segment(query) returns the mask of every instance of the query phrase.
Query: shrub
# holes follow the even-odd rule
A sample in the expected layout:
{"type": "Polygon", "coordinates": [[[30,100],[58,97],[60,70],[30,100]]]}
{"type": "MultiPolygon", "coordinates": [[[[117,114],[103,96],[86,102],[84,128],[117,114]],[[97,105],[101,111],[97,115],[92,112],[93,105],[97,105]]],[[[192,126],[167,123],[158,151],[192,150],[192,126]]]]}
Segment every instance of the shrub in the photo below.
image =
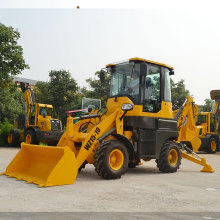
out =
{"type": "Polygon", "coordinates": [[[11,125],[7,118],[4,118],[4,119],[3,123],[0,123],[0,146],[5,146],[7,143],[7,137],[9,133],[12,128],[12,123],[11,125]]]}

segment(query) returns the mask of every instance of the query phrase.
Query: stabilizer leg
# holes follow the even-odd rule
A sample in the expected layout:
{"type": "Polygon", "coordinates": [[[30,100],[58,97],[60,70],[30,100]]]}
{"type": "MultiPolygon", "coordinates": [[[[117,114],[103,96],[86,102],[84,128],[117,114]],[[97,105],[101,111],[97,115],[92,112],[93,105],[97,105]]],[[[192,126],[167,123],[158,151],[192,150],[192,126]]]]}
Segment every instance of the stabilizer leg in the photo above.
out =
{"type": "Polygon", "coordinates": [[[199,171],[204,172],[209,172],[213,173],[214,171],[214,170],[211,166],[211,165],[206,162],[205,158],[201,157],[197,154],[195,153],[190,149],[186,147],[182,147],[181,152],[181,156],[186,159],[198,164],[204,167],[203,168],[203,169],[199,171]],[[184,152],[183,149],[186,150],[191,153],[191,155],[184,152]]]}

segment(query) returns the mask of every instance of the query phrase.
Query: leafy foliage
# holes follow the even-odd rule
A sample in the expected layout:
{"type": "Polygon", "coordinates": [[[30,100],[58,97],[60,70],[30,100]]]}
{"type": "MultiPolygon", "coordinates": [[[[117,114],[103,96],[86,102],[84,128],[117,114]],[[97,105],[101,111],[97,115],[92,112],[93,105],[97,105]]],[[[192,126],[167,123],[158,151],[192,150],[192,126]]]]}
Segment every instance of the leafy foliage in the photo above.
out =
{"type": "Polygon", "coordinates": [[[49,84],[50,83],[46,82],[39,81],[34,88],[34,95],[37,103],[38,102],[44,104],[51,104],[52,100],[49,93],[49,84]]]}
{"type": "Polygon", "coordinates": [[[95,78],[90,78],[85,81],[88,83],[90,89],[88,90],[84,87],[82,90],[83,94],[88,98],[101,99],[103,107],[104,105],[105,107],[108,96],[110,88],[110,75],[106,73],[105,74],[105,81],[102,83],[101,84],[100,77],[100,71],[97,71],[95,74],[95,78]]]}
{"type": "Polygon", "coordinates": [[[0,146],[5,146],[7,143],[7,137],[9,133],[12,128],[12,123],[11,125],[7,118],[4,118],[3,122],[1,123],[0,124],[0,146]]]}
{"type": "Polygon", "coordinates": [[[25,112],[25,107],[23,93],[15,87],[13,83],[9,83],[7,87],[5,88],[0,89],[0,122],[3,122],[6,117],[9,121],[11,123],[16,127],[18,127],[22,124],[24,124],[25,112]]]}
{"type": "Polygon", "coordinates": [[[1,23],[0,24],[0,87],[5,87],[10,80],[12,76],[19,74],[21,74],[21,71],[29,67],[25,62],[24,58],[23,57],[23,51],[22,47],[17,44],[17,42],[20,37],[20,33],[17,31],[12,28],[14,27],[7,27],[1,23]]]}
{"type": "Polygon", "coordinates": [[[214,100],[208,99],[203,100],[205,101],[205,103],[202,110],[204,112],[210,112],[212,108],[212,106],[214,102],[214,100]]]}
{"type": "Polygon", "coordinates": [[[41,82],[37,83],[36,87],[35,92],[36,101],[42,103],[48,104],[52,104],[54,108],[54,117],[60,119],[65,126],[66,112],[67,110],[71,110],[75,108],[77,106],[78,108],[80,101],[81,103],[81,96],[76,92],[79,88],[76,82],[71,76],[70,72],[65,70],[60,70],[56,71],[54,70],[49,72],[49,78],[50,76],[49,82],[41,82]]]}
{"type": "Polygon", "coordinates": [[[176,83],[171,79],[171,88],[172,100],[173,110],[175,110],[181,107],[184,102],[186,98],[186,96],[189,96],[190,94],[189,90],[186,90],[185,85],[185,83],[183,79],[176,83]]]}

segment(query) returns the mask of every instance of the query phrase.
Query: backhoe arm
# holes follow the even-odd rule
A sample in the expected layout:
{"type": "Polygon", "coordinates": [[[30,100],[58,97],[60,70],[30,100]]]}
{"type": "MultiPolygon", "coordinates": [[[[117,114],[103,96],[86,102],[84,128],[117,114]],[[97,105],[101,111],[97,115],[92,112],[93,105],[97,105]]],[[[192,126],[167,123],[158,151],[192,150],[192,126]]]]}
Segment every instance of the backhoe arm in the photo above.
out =
{"type": "Polygon", "coordinates": [[[198,109],[197,105],[194,104],[193,99],[193,98],[189,96],[188,95],[186,100],[177,113],[174,118],[178,120],[177,123],[178,128],[179,132],[178,142],[180,143],[185,141],[186,142],[190,142],[192,146],[193,151],[195,152],[199,149],[201,145],[201,141],[199,137],[199,130],[196,126],[196,116],[198,113],[198,109]]]}
{"type": "Polygon", "coordinates": [[[206,162],[205,158],[201,157],[197,154],[195,152],[199,149],[201,145],[201,141],[199,137],[199,130],[196,126],[196,116],[198,113],[198,109],[197,105],[194,104],[193,99],[192,97],[188,96],[186,100],[182,106],[180,107],[179,111],[172,112],[175,114],[174,118],[179,121],[177,121],[177,125],[179,132],[179,136],[177,142],[180,143],[181,149],[181,156],[186,159],[203,166],[202,172],[214,172],[214,171],[210,165],[206,162]],[[183,142],[190,142],[192,146],[193,151],[185,145],[184,146],[183,142]]]}

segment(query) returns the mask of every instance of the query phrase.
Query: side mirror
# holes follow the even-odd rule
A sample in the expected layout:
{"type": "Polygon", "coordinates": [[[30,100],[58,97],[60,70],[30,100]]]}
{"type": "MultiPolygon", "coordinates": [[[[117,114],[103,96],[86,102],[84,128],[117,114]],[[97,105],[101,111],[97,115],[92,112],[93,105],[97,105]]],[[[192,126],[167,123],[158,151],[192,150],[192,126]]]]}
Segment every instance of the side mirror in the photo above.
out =
{"type": "Polygon", "coordinates": [[[104,83],[105,81],[105,71],[101,70],[99,76],[101,83],[104,83]]]}
{"type": "Polygon", "coordinates": [[[174,75],[174,70],[170,70],[169,76],[170,75],[174,75]]]}
{"type": "Polygon", "coordinates": [[[133,110],[133,104],[129,103],[126,103],[122,105],[121,110],[125,111],[129,111],[133,110]]]}

